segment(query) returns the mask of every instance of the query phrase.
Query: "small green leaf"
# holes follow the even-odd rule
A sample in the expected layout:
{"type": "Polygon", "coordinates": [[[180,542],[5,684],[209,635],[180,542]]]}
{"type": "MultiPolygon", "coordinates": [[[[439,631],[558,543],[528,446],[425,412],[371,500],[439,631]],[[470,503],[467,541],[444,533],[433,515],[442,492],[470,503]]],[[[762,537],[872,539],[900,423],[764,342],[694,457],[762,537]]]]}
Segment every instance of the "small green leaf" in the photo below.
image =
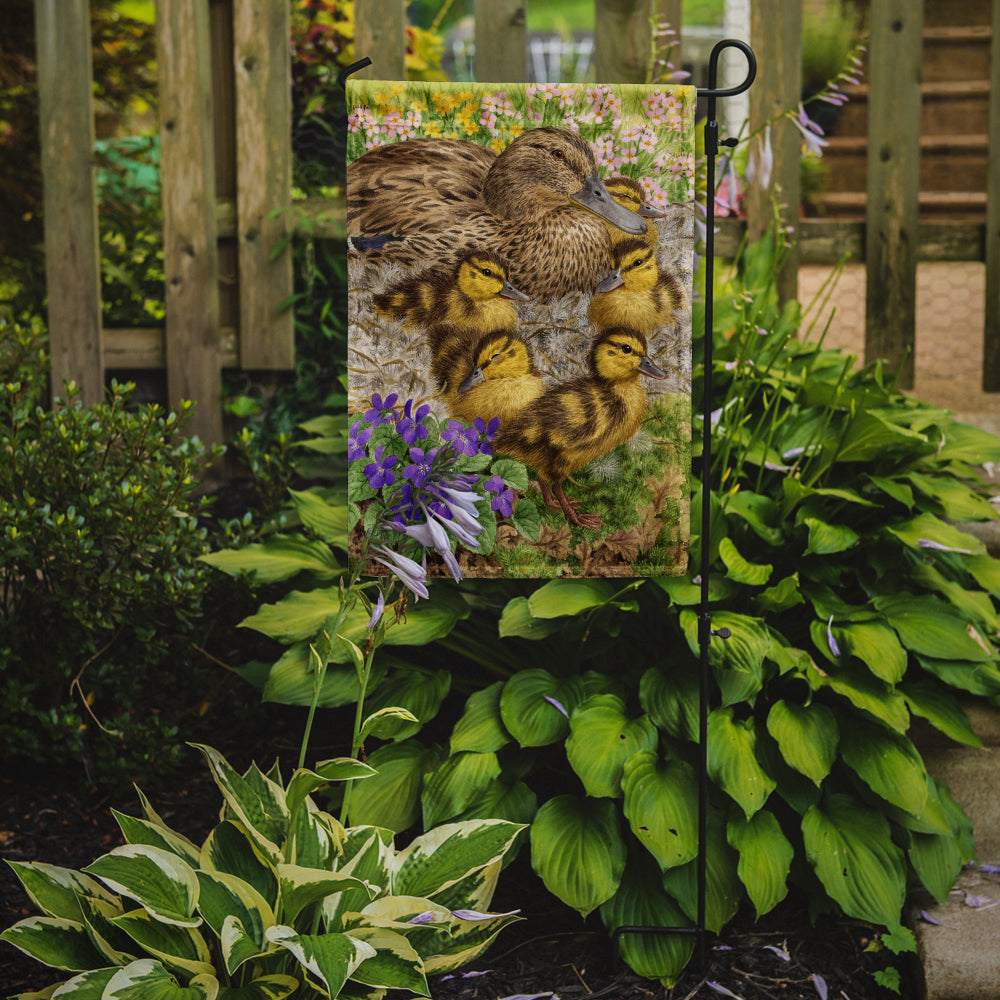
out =
{"type": "Polygon", "coordinates": [[[708,720],[708,771],[710,778],[739,804],[748,818],[758,811],[776,786],[776,782],[766,773],[757,761],[755,724],[752,717],[740,722],[733,718],[733,708],[728,707],[712,710],[708,720]]]}
{"type": "Polygon", "coordinates": [[[529,639],[542,639],[560,630],[564,625],[557,620],[537,618],[532,615],[527,597],[517,597],[509,601],[502,612],[499,624],[499,634],[500,638],[511,637],[519,637],[529,639]]]}
{"type": "Polygon", "coordinates": [[[295,958],[328,992],[329,996],[338,996],[346,981],[365,960],[375,957],[376,949],[367,943],[343,933],[330,933],[319,935],[298,935],[291,926],[278,925],[268,929],[267,937],[270,942],[289,951],[295,958]]]}
{"type": "Polygon", "coordinates": [[[758,919],[777,905],[788,893],[787,881],[795,850],[784,834],[774,814],[762,809],[751,818],[736,817],[726,826],[729,845],[739,852],[737,872],[755,908],[758,919]]]}
{"type": "Polygon", "coordinates": [[[832,712],[828,707],[817,702],[813,702],[805,706],[779,699],[773,705],[767,717],[767,729],[779,745],[783,757],[789,765],[808,777],[818,786],[829,773],[835,760],[839,736],[836,720],[832,712]]]}
{"type": "Polygon", "coordinates": [[[611,581],[596,579],[573,580],[565,579],[557,579],[549,581],[532,593],[528,600],[530,610],[534,617],[546,619],[575,615],[593,608],[603,606],[613,597],[617,589],[611,581]]]}
{"type": "Polygon", "coordinates": [[[537,542],[541,526],[541,518],[538,508],[529,499],[521,499],[514,506],[511,517],[511,523],[517,532],[532,542],[537,542]]]}
{"type": "Polygon", "coordinates": [[[735,582],[751,586],[762,586],[767,583],[773,570],[773,564],[754,564],[747,561],[740,553],[730,538],[724,536],[719,543],[719,555],[727,569],[727,576],[735,582]]]}
{"type": "Polygon", "coordinates": [[[503,681],[498,681],[474,693],[467,700],[464,713],[455,725],[450,742],[451,753],[462,751],[495,752],[510,742],[511,737],[503,725],[500,709],[500,697],[503,686],[503,681]]]}

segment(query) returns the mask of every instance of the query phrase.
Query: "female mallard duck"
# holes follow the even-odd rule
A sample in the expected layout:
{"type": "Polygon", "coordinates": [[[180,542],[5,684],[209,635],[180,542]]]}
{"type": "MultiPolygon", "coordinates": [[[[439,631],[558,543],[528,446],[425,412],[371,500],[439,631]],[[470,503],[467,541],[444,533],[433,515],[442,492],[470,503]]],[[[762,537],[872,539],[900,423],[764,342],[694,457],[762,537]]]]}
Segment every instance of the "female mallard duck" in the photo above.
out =
{"type": "Polygon", "coordinates": [[[674,274],[658,268],[655,251],[644,237],[629,237],[615,245],[613,253],[614,271],[598,284],[588,308],[588,320],[600,329],[618,326],[633,327],[648,336],[656,327],[670,323],[683,300],[680,283],[674,274]]]}
{"type": "Polygon", "coordinates": [[[623,327],[616,327],[604,331],[595,341],[589,359],[590,374],[550,389],[506,425],[502,424],[494,441],[495,452],[515,457],[536,469],[543,498],[548,506],[561,510],[571,523],[587,528],[599,528],[602,523],[598,515],[576,511],[576,502],[566,498],[561,485],[567,476],[631,438],[641,425],[649,403],[645,389],[641,384],[640,375],[662,380],[667,376],[646,357],[646,339],[640,331],[623,327]]]}
{"type": "Polygon", "coordinates": [[[445,322],[469,325],[483,333],[517,324],[518,317],[513,301],[529,301],[529,296],[513,286],[508,279],[509,263],[499,254],[489,250],[475,250],[466,253],[450,271],[434,268],[419,272],[394,284],[385,291],[373,295],[373,304],[377,312],[424,327],[445,322]]]}
{"type": "Polygon", "coordinates": [[[502,329],[484,335],[470,327],[442,325],[430,329],[428,339],[434,357],[431,370],[449,414],[471,423],[478,417],[487,422],[499,417],[501,428],[542,394],[544,386],[541,378],[535,368],[528,345],[513,329],[502,329]]]}
{"type": "Polygon", "coordinates": [[[451,139],[413,139],[375,148],[348,166],[348,233],[364,237],[368,258],[413,267],[428,259],[453,261],[470,249],[489,247],[511,260],[511,282],[534,298],[548,299],[592,288],[597,276],[610,269],[611,242],[605,222],[634,235],[646,233],[646,221],[614,202],[598,175],[591,146],[570,129],[548,126],[523,131],[498,157],[474,142],[451,139]],[[386,238],[382,246],[372,237],[386,238]]]}

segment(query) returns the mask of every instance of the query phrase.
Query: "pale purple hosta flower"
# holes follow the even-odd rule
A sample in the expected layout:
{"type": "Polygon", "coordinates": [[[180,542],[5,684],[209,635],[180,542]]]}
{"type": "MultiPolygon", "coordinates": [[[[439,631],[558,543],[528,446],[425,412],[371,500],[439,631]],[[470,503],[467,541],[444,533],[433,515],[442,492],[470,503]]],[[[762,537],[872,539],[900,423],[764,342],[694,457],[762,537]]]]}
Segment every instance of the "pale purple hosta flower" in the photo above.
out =
{"type": "Polygon", "coordinates": [[[366,629],[370,632],[374,629],[380,620],[384,612],[384,594],[379,589],[378,597],[368,624],[366,629]]]}
{"type": "Polygon", "coordinates": [[[756,142],[751,146],[747,169],[747,181],[751,185],[756,181],[763,190],[769,188],[774,165],[774,156],[771,141],[771,126],[767,125],[762,136],[758,136],[756,142]]]}
{"type": "Polygon", "coordinates": [[[827,1000],[828,996],[828,987],[823,977],[817,974],[813,974],[810,978],[812,979],[814,987],[821,1000],[827,1000]]]}
{"type": "Polygon", "coordinates": [[[986,864],[978,866],[977,870],[983,873],[990,874],[1000,874],[1000,866],[986,864]]]}
{"type": "Polygon", "coordinates": [[[489,913],[465,909],[450,910],[452,915],[462,920],[473,922],[485,921],[500,917],[514,916],[520,913],[519,909],[502,913],[489,913]]]}
{"type": "Polygon", "coordinates": [[[742,998],[724,986],[714,981],[708,981],[704,984],[711,990],[724,996],[735,998],[735,1000],[742,1000],[742,998]]]}
{"type": "Polygon", "coordinates": [[[772,952],[784,961],[786,962],[790,961],[790,953],[784,948],[772,945],[765,945],[763,950],[768,950],[772,952]]]}
{"type": "Polygon", "coordinates": [[[457,581],[462,579],[463,575],[455,557],[451,550],[449,538],[440,521],[420,502],[419,506],[426,518],[423,522],[406,525],[393,524],[393,528],[400,531],[416,541],[425,549],[433,549],[442,557],[450,574],[457,581]]]}
{"type": "Polygon", "coordinates": [[[378,562],[390,569],[399,580],[418,597],[428,598],[429,594],[426,585],[426,569],[412,559],[390,549],[385,546],[374,546],[373,551],[381,554],[382,558],[377,555],[372,557],[378,562]]]}
{"type": "Polygon", "coordinates": [[[972,555],[972,551],[968,549],[949,546],[929,539],[921,538],[917,540],[917,546],[921,548],[926,548],[962,554],[972,555]]]}
{"type": "Polygon", "coordinates": [[[551,696],[545,695],[543,699],[552,705],[562,714],[568,718],[569,714],[566,709],[558,700],[551,696]]]}
{"type": "Polygon", "coordinates": [[[418,925],[426,923],[433,922],[437,919],[436,914],[432,911],[425,911],[410,919],[405,923],[418,925]]]}
{"type": "Polygon", "coordinates": [[[551,992],[543,992],[545,993],[527,994],[521,994],[511,995],[504,997],[498,999],[500,1000],[558,1000],[557,994],[551,992]]]}
{"type": "Polygon", "coordinates": [[[800,102],[798,114],[789,113],[789,117],[801,134],[808,151],[818,156],[822,156],[822,149],[829,143],[822,137],[824,134],[822,128],[809,117],[801,103],[800,102]]]}
{"type": "Polygon", "coordinates": [[[827,635],[828,645],[833,656],[839,658],[841,655],[841,650],[833,635],[832,628],[833,615],[831,614],[828,620],[827,635]]]}
{"type": "Polygon", "coordinates": [[[428,488],[430,492],[446,503],[453,516],[454,520],[471,535],[478,535],[482,528],[480,523],[478,510],[475,505],[480,498],[477,493],[467,490],[458,489],[445,485],[437,485],[436,488],[428,488]]]}

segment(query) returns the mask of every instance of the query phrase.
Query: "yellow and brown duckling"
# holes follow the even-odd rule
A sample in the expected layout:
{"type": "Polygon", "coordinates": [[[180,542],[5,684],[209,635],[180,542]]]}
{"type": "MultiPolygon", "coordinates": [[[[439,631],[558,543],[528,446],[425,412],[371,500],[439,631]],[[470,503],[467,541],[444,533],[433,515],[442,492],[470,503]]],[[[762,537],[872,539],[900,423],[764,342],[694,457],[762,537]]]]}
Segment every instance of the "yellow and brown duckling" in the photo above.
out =
{"type": "Polygon", "coordinates": [[[567,128],[547,126],[523,131],[498,157],[474,142],[454,139],[413,139],[375,148],[348,166],[348,233],[369,248],[364,256],[413,268],[426,260],[455,261],[471,249],[491,248],[511,260],[510,281],[534,298],[548,299],[592,288],[596,278],[610,269],[611,241],[607,225],[639,236],[646,232],[646,221],[614,201],[598,176],[590,144],[567,128]]]}
{"type": "Polygon", "coordinates": [[[644,237],[631,237],[616,244],[613,254],[614,270],[597,285],[588,309],[588,319],[601,330],[617,326],[633,327],[648,336],[655,328],[670,323],[684,300],[680,283],[673,273],[658,268],[655,245],[651,248],[644,237]]]}
{"type": "Polygon", "coordinates": [[[548,506],[561,510],[572,524],[591,529],[601,527],[602,521],[598,515],[578,512],[576,502],[565,497],[562,484],[569,475],[627,441],[639,430],[648,407],[648,398],[640,376],[662,379],[667,376],[646,356],[647,342],[640,331],[623,327],[615,327],[602,332],[593,345],[589,359],[590,373],[548,390],[506,425],[502,423],[494,443],[495,452],[513,456],[536,470],[543,497],[548,506]]]}
{"type": "Polygon", "coordinates": [[[432,368],[438,391],[450,414],[471,423],[478,417],[488,422],[496,416],[503,427],[542,394],[544,388],[542,380],[534,365],[529,346],[511,327],[484,335],[470,327],[441,325],[430,329],[427,340],[434,356],[432,368]]]}
{"type": "Polygon", "coordinates": [[[467,252],[452,269],[431,268],[399,281],[386,290],[373,296],[373,304],[377,312],[424,327],[442,323],[465,324],[483,333],[517,324],[518,317],[514,302],[529,301],[529,297],[508,281],[509,263],[501,255],[492,251],[480,249],[467,252]]]}

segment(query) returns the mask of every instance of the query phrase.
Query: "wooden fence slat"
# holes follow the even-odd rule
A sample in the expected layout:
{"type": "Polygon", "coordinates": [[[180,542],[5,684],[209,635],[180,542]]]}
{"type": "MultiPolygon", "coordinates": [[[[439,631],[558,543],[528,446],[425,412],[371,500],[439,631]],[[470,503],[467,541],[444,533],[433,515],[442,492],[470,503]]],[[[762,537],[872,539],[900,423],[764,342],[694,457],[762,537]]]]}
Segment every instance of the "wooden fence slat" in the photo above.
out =
{"type": "Polygon", "coordinates": [[[359,78],[386,80],[406,80],[405,55],[405,31],[406,25],[405,0],[359,0],[355,4],[355,58],[359,59],[368,56],[374,63],[354,75],[359,78]]]}
{"type": "Polygon", "coordinates": [[[42,167],[44,183],[44,221],[48,308],[49,348],[52,356],[51,383],[53,395],[63,395],[63,381],[75,381],[81,390],[80,399],[87,406],[100,402],[104,394],[101,324],[100,274],[94,158],[91,40],[88,0],[35,0],[42,167]]]}
{"type": "Polygon", "coordinates": [[[236,88],[237,214],[239,257],[239,343],[241,368],[250,369],[293,369],[295,364],[293,312],[282,305],[293,292],[293,275],[288,214],[285,210],[291,203],[292,156],[291,151],[290,7],[287,0],[246,0],[233,5],[233,59],[236,88]],[[284,241],[285,248],[275,256],[273,251],[284,241]]]}
{"type": "Polygon", "coordinates": [[[650,20],[657,0],[595,0],[594,58],[597,83],[627,83],[640,84],[646,82],[650,68],[651,38],[650,20]]]}
{"type": "MultiPolygon", "coordinates": [[[[749,92],[750,132],[754,132],[770,120],[797,106],[801,95],[801,58],[802,6],[799,0],[761,0],[751,6],[751,43],[754,49],[758,66],[762,68],[749,92]]],[[[793,228],[793,244],[777,277],[777,287],[780,300],[787,301],[797,297],[800,254],[798,239],[800,192],[800,161],[802,137],[795,125],[785,117],[774,122],[771,129],[774,166],[768,187],[762,189],[758,178],[747,193],[746,200],[750,237],[753,241],[762,237],[774,219],[773,202],[779,203],[781,226],[793,228]]],[[[734,135],[740,123],[730,122],[727,131],[734,135]]]]}
{"type": "Polygon", "coordinates": [[[166,350],[168,395],[171,405],[184,398],[198,402],[191,431],[208,443],[223,441],[219,345],[219,272],[215,207],[214,149],[208,4],[205,0],[161,0],[157,5],[156,35],[159,84],[162,191],[164,226],[164,265],[166,280],[166,350]]]}
{"type": "Polygon", "coordinates": [[[992,15],[991,69],[987,190],[986,237],[985,253],[986,267],[985,315],[983,362],[983,390],[991,392],[1000,391],[1000,0],[993,0],[992,15]]]}
{"type": "Polygon", "coordinates": [[[915,364],[916,292],[916,268],[918,247],[921,74],[923,4],[905,0],[871,0],[870,23],[866,238],[866,307],[865,360],[885,359],[893,371],[900,369],[899,387],[913,387],[915,364]]]}
{"type": "Polygon", "coordinates": [[[481,82],[521,82],[527,79],[527,41],[524,0],[474,0],[475,79],[481,82]]]}

